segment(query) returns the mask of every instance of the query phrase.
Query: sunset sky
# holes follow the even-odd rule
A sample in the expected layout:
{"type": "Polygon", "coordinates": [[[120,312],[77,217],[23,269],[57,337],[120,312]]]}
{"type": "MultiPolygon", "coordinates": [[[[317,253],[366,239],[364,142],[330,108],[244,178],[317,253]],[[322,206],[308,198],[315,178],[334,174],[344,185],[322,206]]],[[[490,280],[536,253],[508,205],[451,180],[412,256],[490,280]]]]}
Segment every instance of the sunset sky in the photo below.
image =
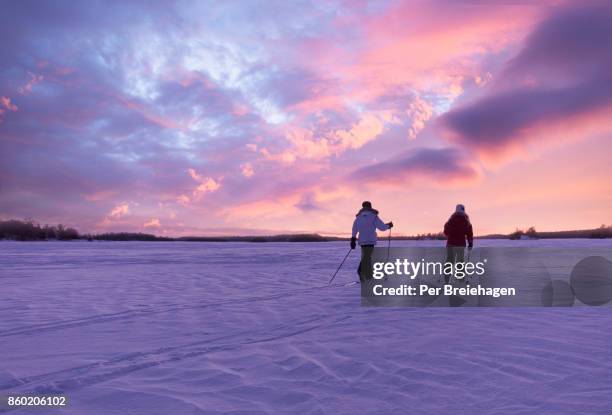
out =
{"type": "Polygon", "coordinates": [[[167,235],[201,235],[306,232],[347,235],[362,200],[371,200],[385,221],[394,220],[397,235],[439,231],[457,203],[464,203],[478,235],[534,226],[539,230],[590,228],[612,223],[612,2],[521,1],[435,1],[139,1],[4,1],[0,13],[0,219],[32,218],[41,223],[66,223],[82,232],[135,231],[167,235]]]}

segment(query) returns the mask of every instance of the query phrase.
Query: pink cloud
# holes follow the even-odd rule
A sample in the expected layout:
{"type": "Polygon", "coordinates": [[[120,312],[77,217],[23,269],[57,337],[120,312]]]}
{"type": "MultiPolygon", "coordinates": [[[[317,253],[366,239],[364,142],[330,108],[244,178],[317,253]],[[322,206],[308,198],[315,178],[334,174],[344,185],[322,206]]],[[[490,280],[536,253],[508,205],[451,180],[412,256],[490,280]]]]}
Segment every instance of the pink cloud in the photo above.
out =
{"type": "Polygon", "coordinates": [[[3,120],[2,116],[8,111],[15,112],[19,109],[18,108],[15,104],[12,103],[10,98],[9,97],[1,96],[0,99],[0,122],[1,124],[3,120]]]}
{"type": "Polygon", "coordinates": [[[205,194],[215,192],[222,186],[219,180],[216,180],[210,177],[205,177],[197,173],[196,169],[190,168],[186,171],[197,184],[191,193],[191,196],[183,194],[177,198],[177,202],[183,205],[186,205],[192,202],[196,202],[200,200],[205,194]]]}
{"type": "Polygon", "coordinates": [[[28,82],[24,85],[21,87],[19,87],[18,92],[22,95],[27,95],[32,92],[33,87],[44,79],[43,75],[33,73],[28,71],[29,72],[27,72],[30,78],[28,82]]]}
{"type": "Polygon", "coordinates": [[[12,103],[10,98],[8,97],[4,96],[0,97],[0,104],[5,110],[12,111],[14,112],[18,110],[18,107],[14,104],[12,103]]]}
{"type": "Polygon", "coordinates": [[[245,163],[241,165],[241,171],[243,176],[249,178],[253,176],[254,175],[254,171],[253,167],[251,163],[245,163]]]}
{"type": "Polygon", "coordinates": [[[289,148],[277,153],[272,153],[266,148],[260,149],[260,153],[267,159],[289,164],[293,163],[298,159],[315,160],[326,159],[332,156],[338,156],[348,150],[355,150],[376,139],[385,130],[385,123],[390,121],[389,114],[382,112],[366,113],[361,116],[358,121],[348,128],[329,131],[321,131],[302,127],[298,125],[292,125],[288,127],[285,137],[290,146],[289,148]]]}
{"type": "Polygon", "coordinates": [[[160,228],[161,226],[160,220],[157,218],[151,218],[150,220],[143,224],[143,227],[146,228],[160,228]]]}
{"type": "Polygon", "coordinates": [[[433,108],[431,104],[419,97],[417,97],[414,101],[410,103],[407,111],[409,115],[412,119],[412,124],[408,132],[408,138],[411,140],[415,140],[419,132],[424,129],[427,122],[432,118],[433,114],[433,108]]]}
{"type": "Polygon", "coordinates": [[[118,219],[130,213],[129,204],[124,202],[117,205],[111,210],[107,216],[107,218],[114,219],[118,219]]]}

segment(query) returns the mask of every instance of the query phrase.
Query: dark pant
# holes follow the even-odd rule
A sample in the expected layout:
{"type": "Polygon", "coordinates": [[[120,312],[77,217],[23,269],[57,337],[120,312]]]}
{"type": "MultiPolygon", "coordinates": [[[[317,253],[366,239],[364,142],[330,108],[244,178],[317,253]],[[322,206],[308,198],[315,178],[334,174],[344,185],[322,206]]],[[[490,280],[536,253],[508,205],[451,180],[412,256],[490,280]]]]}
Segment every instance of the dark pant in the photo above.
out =
{"type": "MultiPolygon", "coordinates": [[[[459,262],[464,262],[464,258],[465,246],[447,246],[447,253],[446,262],[455,264],[459,262]]],[[[445,283],[448,284],[450,275],[445,275],[445,283]]]]}
{"type": "Polygon", "coordinates": [[[363,282],[368,279],[372,279],[372,256],[374,245],[361,245],[361,260],[358,271],[360,277],[360,281],[363,282]]]}
{"type": "MultiPolygon", "coordinates": [[[[459,262],[464,262],[465,248],[464,246],[447,246],[447,255],[446,262],[455,264],[459,262]]],[[[460,307],[467,301],[459,296],[451,295],[449,298],[449,307],[460,307]]],[[[450,276],[445,274],[445,284],[449,283],[450,276]]],[[[456,284],[459,280],[461,284],[466,282],[465,278],[460,280],[455,279],[456,284]]]]}
{"type": "Polygon", "coordinates": [[[454,263],[458,262],[462,262],[464,261],[464,257],[465,247],[463,246],[448,246],[447,249],[447,257],[446,262],[450,262],[454,263]]]}

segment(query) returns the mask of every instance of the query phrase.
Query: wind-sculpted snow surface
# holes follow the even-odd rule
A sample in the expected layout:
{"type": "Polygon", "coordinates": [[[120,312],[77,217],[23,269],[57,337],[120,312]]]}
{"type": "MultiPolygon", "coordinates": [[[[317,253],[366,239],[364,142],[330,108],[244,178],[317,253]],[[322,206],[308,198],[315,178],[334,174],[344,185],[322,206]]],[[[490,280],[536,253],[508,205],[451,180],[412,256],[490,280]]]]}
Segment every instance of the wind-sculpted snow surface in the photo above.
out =
{"type": "MultiPolygon", "coordinates": [[[[304,414],[409,413],[432,414],[609,414],[612,403],[612,314],[609,308],[590,307],[513,309],[473,308],[361,308],[359,286],[355,284],[357,255],[351,255],[331,286],[327,282],[348,248],[346,243],[293,243],[63,242],[35,243],[0,242],[0,395],[67,395],[68,407],[61,409],[15,409],[8,413],[133,414],[266,414],[289,413],[304,414]]],[[[611,249],[611,241],[478,241],[482,244],[518,246],[592,246],[594,250],[611,249]]],[[[568,278],[572,265],[564,262],[547,268],[553,275],[568,278]]],[[[394,246],[411,245],[417,242],[394,242],[394,246]]]]}

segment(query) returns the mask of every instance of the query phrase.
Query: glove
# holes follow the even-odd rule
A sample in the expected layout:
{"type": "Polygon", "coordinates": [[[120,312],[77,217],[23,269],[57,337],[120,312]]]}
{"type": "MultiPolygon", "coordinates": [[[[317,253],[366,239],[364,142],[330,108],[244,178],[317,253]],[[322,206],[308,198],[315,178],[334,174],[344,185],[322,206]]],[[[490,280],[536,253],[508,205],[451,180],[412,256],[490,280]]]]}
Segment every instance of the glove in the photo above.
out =
{"type": "Polygon", "coordinates": [[[390,228],[394,228],[392,227],[394,226],[392,221],[388,223],[387,222],[387,226],[390,228]]]}
{"type": "Polygon", "coordinates": [[[356,247],[356,238],[354,237],[352,237],[350,243],[350,245],[351,249],[355,249],[356,247]]]}

